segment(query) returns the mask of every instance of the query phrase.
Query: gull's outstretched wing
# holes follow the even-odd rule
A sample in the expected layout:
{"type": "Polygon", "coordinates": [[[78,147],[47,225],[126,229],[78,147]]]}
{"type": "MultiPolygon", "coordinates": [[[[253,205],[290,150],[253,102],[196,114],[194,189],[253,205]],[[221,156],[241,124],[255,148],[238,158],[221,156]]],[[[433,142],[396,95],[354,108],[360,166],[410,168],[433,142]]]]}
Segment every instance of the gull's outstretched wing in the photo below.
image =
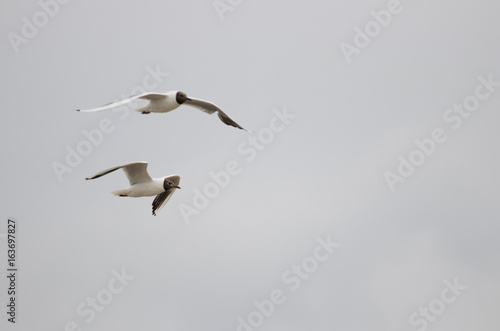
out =
{"type": "Polygon", "coordinates": [[[152,213],[155,217],[157,212],[159,212],[168,201],[171,197],[176,189],[175,188],[171,188],[156,196],[152,204],[152,213]]]}
{"type": "Polygon", "coordinates": [[[219,117],[222,122],[228,125],[250,132],[252,132],[242,127],[233,120],[224,112],[216,105],[208,101],[203,100],[199,99],[190,98],[183,102],[185,104],[196,108],[206,113],[211,114],[217,111],[219,117]]]}
{"type": "Polygon", "coordinates": [[[95,179],[110,173],[119,169],[123,169],[131,185],[137,184],[138,183],[142,183],[151,181],[152,179],[147,171],[148,162],[134,162],[105,170],[104,170],[91,176],[86,178],[88,180],[95,179]]]}
{"type": "Polygon", "coordinates": [[[133,101],[133,100],[138,99],[154,100],[158,99],[165,98],[168,96],[165,94],[153,92],[148,92],[138,95],[132,96],[122,100],[113,102],[100,107],[89,109],[82,110],[78,109],[77,111],[86,112],[95,112],[105,110],[126,104],[133,101]]]}

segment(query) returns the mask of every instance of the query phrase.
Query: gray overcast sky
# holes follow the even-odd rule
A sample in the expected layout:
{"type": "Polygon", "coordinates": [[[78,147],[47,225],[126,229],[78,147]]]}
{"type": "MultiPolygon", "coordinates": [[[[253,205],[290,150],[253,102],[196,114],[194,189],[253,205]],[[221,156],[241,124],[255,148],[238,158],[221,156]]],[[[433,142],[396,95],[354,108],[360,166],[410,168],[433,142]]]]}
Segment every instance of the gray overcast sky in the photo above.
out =
{"type": "Polygon", "coordinates": [[[3,2],[0,13],[2,58],[1,147],[3,177],[0,204],[0,269],[7,271],[7,218],[17,219],[18,257],[16,324],[7,322],[8,278],[0,279],[1,330],[311,330],[332,331],[365,330],[498,330],[500,258],[498,125],[500,98],[499,4],[494,1],[451,0],[327,1],[200,1],[66,1],[3,2]],[[98,113],[76,113],[76,108],[92,108],[144,90],[160,92],[180,90],[194,97],[213,101],[254,135],[222,124],[218,118],[185,106],[166,114],[140,115],[127,106],[98,113]],[[83,179],[101,170],[129,162],[147,160],[152,177],[181,174],[181,187],[156,217],[151,216],[151,198],[118,198],[108,193],[129,185],[122,171],[89,182],[83,179]]]}

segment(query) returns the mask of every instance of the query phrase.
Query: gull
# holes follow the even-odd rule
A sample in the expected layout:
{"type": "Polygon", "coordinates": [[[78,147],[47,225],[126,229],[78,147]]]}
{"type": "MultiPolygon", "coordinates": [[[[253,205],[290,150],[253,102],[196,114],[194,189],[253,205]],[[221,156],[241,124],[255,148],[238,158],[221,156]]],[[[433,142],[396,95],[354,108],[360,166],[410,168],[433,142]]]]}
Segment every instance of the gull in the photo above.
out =
{"type": "Polygon", "coordinates": [[[166,93],[148,92],[126,98],[122,100],[110,103],[100,107],[82,110],[78,109],[77,111],[86,112],[95,112],[105,110],[126,104],[137,99],[141,99],[150,100],[147,105],[135,110],[143,114],[158,113],[164,113],[169,112],[177,108],[183,104],[194,107],[206,113],[211,114],[217,112],[219,117],[222,122],[228,125],[250,132],[250,131],[242,127],[233,120],[215,104],[208,101],[188,97],[185,92],[177,91],[171,91],[166,93]]]}
{"type": "Polygon", "coordinates": [[[173,175],[160,178],[151,178],[147,171],[148,162],[134,162],[104,170],[86,178],[86,180],[92,180],[108,174],[122,168],[130,183],[130,187],[128,188],[110,192],[116,196],[125,197],[133,197],[156,196],[152,204],[152,212],[155,217],[157,212],[162,209],[171,197],[176,189],[180,189],[179,185],[180,179],[179,175],[173,175]]]}

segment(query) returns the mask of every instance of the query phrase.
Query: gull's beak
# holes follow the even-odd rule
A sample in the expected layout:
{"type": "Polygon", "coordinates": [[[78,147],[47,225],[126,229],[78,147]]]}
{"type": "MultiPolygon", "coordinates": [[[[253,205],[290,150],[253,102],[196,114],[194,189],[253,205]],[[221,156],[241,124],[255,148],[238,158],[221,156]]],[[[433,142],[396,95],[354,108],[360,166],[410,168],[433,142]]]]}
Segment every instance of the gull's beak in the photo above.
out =
{"type": "Polygon", "coordinates": [[[177,189],[181,189],[181,187],[177,186],[173,186],[177,189]]]}

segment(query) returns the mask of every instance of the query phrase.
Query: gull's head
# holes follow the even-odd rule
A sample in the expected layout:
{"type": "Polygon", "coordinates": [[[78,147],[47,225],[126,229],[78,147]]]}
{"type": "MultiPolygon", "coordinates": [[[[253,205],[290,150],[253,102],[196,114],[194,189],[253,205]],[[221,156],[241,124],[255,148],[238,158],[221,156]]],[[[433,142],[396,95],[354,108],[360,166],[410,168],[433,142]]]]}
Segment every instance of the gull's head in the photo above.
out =
{"type": "Polygon", "coordinates": [[[171,189],[173,188],[177,189],[181,189],[181,187],[179,187],[180,180],[180,176],[178,175],[174,175],[167,177],[164,179],[163,186],[165,190],[171,189]]]}
{"type": "Polygon", "coordinates": [[[190,100],[187,96],[187,94],[183,92],[179,91],[176,94],[176,101],[179,105],[184,103],[185,101],[190,100]]]}

